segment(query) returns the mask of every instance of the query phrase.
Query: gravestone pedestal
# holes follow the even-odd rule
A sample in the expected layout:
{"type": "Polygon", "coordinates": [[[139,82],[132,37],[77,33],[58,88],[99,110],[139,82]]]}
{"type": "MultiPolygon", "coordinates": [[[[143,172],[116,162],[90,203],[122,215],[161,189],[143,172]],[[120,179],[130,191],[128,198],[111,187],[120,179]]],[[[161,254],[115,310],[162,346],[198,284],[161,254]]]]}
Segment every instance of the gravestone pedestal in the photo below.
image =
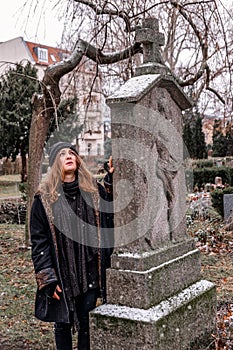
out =
{"type": "Polygon", "coordinates": [[[99,350],[103,349],[110,350],[120,350],[124,349],[131,350],[139,349],[144,350],[169,350],[173,349],[180,350],[204,350],[212,341],[211,335],[215,328],[216,300],[215,286],[210,282],[200,279],[200,255],[192,240],[187,241],[159,249],[153,252],[138,254],[126,253],[113,255],[112,266],[108,271],[108,303],[97,308],[90,314],[91,340],[91,349],[99,350]]]}
{"type": "Polygon", "coordinates": [[[213,340],[210,333],[215,327],[212,320],[215,309],[211,307],[215,296],[212,283],[205,281],[200,281],[185,289],[173,296],[163,301],[147,310],[118,305],[106,304],[100,307],[93,312],[91,316],[91,349],[102,350],[121,350],[125,349],[130,350],[169,350],[173,349],[180,350],[204,350],[213,340]],[[211,305],[208,304],[211,299],[211,305]]]}
{"type": "Polygon", "coordinates": [[[175,77],[164,64],[158,51],[163,42],[163,35],[158,32],[158,20],[150,19],[144,21],[142,29],[137,32],[135,40],[143,43],[144,51],[144,63],[136,69],[136,74],[106,101],[111,109],[113,158],[115,167],[114,180],[114,197],[115,249],[112,259],[111,268],[107,270],[107,304],[100,306],[90,313],[90,331],[91,349],[122,350],[150,350],[203,350],[212,341],[211,334],[215,330],[216,302],[216,293],[214,284],[201,279],[200,251],[195,248],[195,243],[186,233],[185,215],[186,207],[185,199],[186,189],[183,161],[182,124],[182,110],[193,106],[178,84],[175,77]]]}

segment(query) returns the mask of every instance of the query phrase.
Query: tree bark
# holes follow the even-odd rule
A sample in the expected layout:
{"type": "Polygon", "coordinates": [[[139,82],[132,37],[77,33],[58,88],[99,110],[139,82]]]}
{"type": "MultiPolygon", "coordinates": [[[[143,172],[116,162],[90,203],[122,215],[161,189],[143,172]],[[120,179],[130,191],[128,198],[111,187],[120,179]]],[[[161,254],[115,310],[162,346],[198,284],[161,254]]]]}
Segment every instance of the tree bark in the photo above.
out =
{"type": "Polygon", "coordinates": [[[37,191],[41,178],[41,167],[43,152],[44,145],[46,138],[50,122],[50,118],[49,113],[45,113],[44,102],[44,97],[35,95],[33,98],[33,112],[30,131],[29,144],[29,149],[28,172],[28,186],[27,205],[27,209],[25,231],[25,244],[28,246],[30,243],[29,231],[30,217],[30,212],[35,192],[37,191]]]}
{"type": "Polygon", "coordinates": [[[23,183],[27,182],[27,162],[26,153],[23,145],[21,148],[21,165],[22,163],[21,168],[22,166],[21,171],[21,183],[23,183]]]}

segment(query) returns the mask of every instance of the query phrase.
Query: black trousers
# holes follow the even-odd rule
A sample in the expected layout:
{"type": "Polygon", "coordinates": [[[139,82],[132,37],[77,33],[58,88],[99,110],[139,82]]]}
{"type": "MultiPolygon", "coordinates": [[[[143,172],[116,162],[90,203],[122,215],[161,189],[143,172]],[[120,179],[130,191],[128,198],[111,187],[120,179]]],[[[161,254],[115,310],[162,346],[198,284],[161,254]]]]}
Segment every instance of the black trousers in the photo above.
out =
{"type": "MultiPolygon", "coordinates": [[[[78,350],[89,350],[90,348],[89,322],[89,312],[95,308],[98,294],[98,290],[88,290],[84,295],[78,297],[77,304],[77,313],[79,321],[80,327],[78,334],[78,350]]],[[[72,337],[71,324],[63,323],[55,323],[54,329],[56,346],[56,350],[72,350],[72,337]]]]}

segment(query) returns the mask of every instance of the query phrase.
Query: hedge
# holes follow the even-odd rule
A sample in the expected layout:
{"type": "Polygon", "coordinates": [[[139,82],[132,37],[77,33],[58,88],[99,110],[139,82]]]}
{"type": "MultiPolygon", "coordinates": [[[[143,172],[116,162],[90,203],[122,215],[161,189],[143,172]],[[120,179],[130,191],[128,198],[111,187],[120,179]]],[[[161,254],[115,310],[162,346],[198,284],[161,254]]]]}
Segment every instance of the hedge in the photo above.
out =
{"type": "Polygon", "coordinates": [[[206,159],[202,159],[204,160],[194,160],[192,163],[193,167],[196,168],[204,168],[213,167],[214,165],[214,161],[212,160],[206,159]]]}
{"type": "Polygon", "coordinates": [[[193,180],[194,186],[198,185],[198,188],[202,188],[205,184],[209,183],[214,184],[215,182],[215,178],[217,177],[221,177],[222,179],[222,183],[224,184],[228,184],[229,186],[233,186],[233,169],[232,167],[220,166],[222,167],[213,166],[215,167],[211,167],[199,168],[193,169],[193,180]]]}

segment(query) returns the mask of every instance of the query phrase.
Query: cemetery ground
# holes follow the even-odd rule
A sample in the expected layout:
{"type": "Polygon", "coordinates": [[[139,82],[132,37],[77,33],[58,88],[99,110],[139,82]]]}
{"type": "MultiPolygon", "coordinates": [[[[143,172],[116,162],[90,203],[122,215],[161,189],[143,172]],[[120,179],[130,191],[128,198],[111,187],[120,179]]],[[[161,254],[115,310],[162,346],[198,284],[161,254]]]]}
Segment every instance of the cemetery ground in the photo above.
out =
{"type": "MultiPolygon", "coordinates": [[[[1,270],[0,281],[0,350],[22,349],[33,350],[55,350],[53,335],[53,325],[50,323],[39,322],[33,315],[34,307],[34,300],[36,287],[31,257],[30,248],[24,248],[24,225],[8,224],[0,224],[0,236],[1,240],[0,255],[0,266],[1,270]]],[[[206,216],[202,217],[198,217],[188,220],[188,234],[195,238],[197,248],[200,249],[202,260],[202,272],[203,278],[215,283],[217,288],[217,328],[216,333],[212,335],[212,341],[207,348],[202,350],[233,350],[233,267],[232,263],[233,247],[233,231],[225,231],[223,221],[211,207],[206,216]]]]}

